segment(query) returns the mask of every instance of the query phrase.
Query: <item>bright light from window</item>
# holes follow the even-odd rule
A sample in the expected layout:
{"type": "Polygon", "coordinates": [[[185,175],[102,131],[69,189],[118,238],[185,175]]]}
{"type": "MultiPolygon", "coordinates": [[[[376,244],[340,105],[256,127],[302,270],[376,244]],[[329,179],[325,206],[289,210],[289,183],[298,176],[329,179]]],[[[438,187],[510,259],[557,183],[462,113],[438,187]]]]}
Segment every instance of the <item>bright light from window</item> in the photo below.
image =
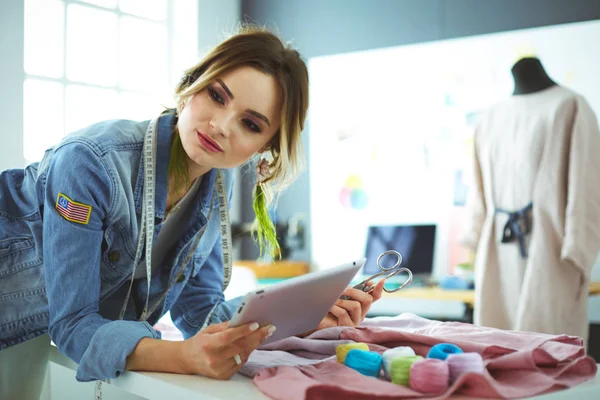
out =
{"type": "Polygon", "coordinates": [[[63,86],[59,83],[35,79],[26,79],[24,83],[24,155],[26,160],[35,161],[40,161],[45,151],[60,141],[64,134],[63,109],[63,86]]]}
{"type": "Polygon", "coordinates": [[[76,81],[107,86],[114,86],[117,81],[117,60],[118,30],[117,17],[115,13],[70,3],[67,8],[67,78],[76,81]]]}
{"type": "Polygon", "coordinates": [[[161,104],[161,101],[155,96],[131,92],[122,92],[119,96],[118,113],[117,117],[120,118],[135,120],[147,120],[152,118],[164,111],[166,107],[171,106],[168,104],[161,104]]]}
{"type": "Polygon", "coordinates": [[[67,134],[100,121],[115,118],[117,111],[117,93],[115,90],[98,88],[80,85],[69,85],[66,89],[66,94],[65,103],[66,107],[65,118],[65,127],[67,134]]]}
{"type": "Polygon", "coordinates": [[[123,12],[146,18],[157,20],[165,20],[167,15],[167,0],[120,0],[120,10],[123,12]]]}
{"type": "Polygon", "coordinates": [[[24,87],[24,155],[28,162],[39,161],[47,149],[60,142],[64,135],[103,120],[121,118],[141,121],[154,118],[167,107],[173,107],[173,86],[180,80],[183,70],[198,62],[197,20],[198,10],[197,0],[25,0],[25,50],[24,65],[26,76],[24,87]]]}
{"type": "Polygon", "coordinates": [[[119,43],[119,65],[120,69],[119,84],[125,89],[144,91],[162,91],[168,83],[168,58],[156,55],[168,53],[166,27],[162,24],[127,16],[123,16],[120,21],[120,27],[121,37],[119,43]]]}
{"type": "Polygon", "coordinates": [[[101,7],[110,8],[114,8],[117,6],[118,0],[78,0],[87,3],[96,5],[101,7]]]}
{"type": "Polygon", "coordinates": [[[189,68],[198,62],[198,42],[197,31],[198,3],[196,0],[173,0],[173,18],[177,22],[173,24],[172,57],[172,74],[171,81],[173,86],[180,80],[185,69],[189,68]]]}
{"type": "Polygon", "coordinates": [[[24,68],[26,73],[45,76],[55,78],[59,78],[63,77],[64,61],[64,5],[62,1],[46,0],[25,0],[25,26],[24,33],[25,37],[24,56],[24,68]]]}

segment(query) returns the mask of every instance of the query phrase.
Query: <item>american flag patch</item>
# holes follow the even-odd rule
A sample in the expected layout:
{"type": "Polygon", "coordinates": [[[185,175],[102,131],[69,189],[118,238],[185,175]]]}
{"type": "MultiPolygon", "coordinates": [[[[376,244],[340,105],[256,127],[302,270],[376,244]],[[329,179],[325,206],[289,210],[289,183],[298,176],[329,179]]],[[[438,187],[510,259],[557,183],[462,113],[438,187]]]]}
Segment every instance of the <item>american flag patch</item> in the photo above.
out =
{"type": "Polygon", "coordinates": [[[69,221],[82,224],[88,224],[91,215],[92,207],[89,205],[72,201],[72,200],[65,195],[59,192],[56,205],[56,209],[60,215],[69,221]]]}

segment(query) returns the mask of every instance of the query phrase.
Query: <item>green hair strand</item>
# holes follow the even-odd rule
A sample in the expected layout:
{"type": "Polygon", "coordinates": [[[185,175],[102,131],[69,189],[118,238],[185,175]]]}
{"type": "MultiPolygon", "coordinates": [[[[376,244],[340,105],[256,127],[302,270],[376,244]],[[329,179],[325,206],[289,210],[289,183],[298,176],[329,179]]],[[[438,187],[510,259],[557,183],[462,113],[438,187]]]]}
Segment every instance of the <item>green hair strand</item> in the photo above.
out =
{"type": "Polygon", "coordinates": [[[260,256],[267,253],[272,259],[281,258],[281,250],[277,238],[275,227],[269,216],[266,195],[262,184],[258,183],[256,186],[253,201],[253,208],[256,217],[255,224],[256,229],[253,232],[254,240],[258,242],[260,252],[260,256]]]}

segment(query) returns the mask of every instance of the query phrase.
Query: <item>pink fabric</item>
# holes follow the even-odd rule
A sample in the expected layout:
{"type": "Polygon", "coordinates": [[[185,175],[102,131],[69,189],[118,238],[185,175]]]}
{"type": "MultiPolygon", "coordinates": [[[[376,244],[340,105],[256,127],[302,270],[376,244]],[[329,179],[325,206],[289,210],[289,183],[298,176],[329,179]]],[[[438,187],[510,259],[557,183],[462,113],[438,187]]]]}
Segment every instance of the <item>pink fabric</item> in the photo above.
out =
{"type": "Polygon", "coordinates": [[[317,332],[305,339],[291,338],[269,345],[267,350],[256,350],[242,372],[254,377],[254,382],[263,393],[275,399],[297,400],[304,399],[350,400],[420,398],[444,399],[454,394],[494,398],[522,398],[574,386],[595,377],[597,368],[595,361],[585,354],[581,338],[563,335],[551,335],[499,330],[461,323],[430,321],[411,314],[403,314],[396,319],[370,319],[358,328],[332,328],[317,332]],[[481,354],[486,365],[486,371],[483,375],[472,373],[462,375],[442,396],[432,397],[389,382],[382,377],[378,379],[365,376],[335,361],[335,345],[351,341],[369,343],[370,350],[382,353],[386,349],[401,346],[411,346],[417,354],[425,357],[432,346],[443,342],[456,344],[466,352],[477,352],[481,354]]]}

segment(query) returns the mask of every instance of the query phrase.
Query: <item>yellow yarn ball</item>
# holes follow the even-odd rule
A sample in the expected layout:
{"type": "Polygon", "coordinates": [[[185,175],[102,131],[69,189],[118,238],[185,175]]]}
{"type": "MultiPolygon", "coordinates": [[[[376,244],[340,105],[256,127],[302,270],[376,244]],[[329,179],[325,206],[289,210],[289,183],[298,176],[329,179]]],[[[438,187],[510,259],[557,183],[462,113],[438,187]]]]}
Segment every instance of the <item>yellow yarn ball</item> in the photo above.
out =
{"type": "Polygon", "coordinates": [[[365,343],[360,342],[358,343],[353,343],[338,345],[336,348],[336,356],[337,362],[344,364],[347,354],[350,350],[355,349],[364,350],[369,351],[369,346],[365,343]]]}

